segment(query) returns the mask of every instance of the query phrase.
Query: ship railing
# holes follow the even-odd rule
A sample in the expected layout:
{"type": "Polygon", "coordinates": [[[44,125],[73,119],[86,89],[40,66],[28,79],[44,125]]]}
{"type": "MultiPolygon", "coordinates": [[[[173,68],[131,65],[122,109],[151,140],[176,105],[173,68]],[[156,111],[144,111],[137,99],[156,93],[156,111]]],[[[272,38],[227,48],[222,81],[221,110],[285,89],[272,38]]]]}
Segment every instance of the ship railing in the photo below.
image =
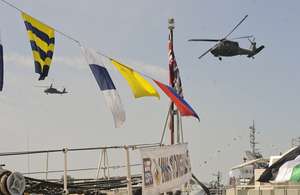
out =
{"type": "Polygon", "coordinates": [[[100,171],[103,170],[103,176],[100,178],[109,179],[111,178],[110,170],[115,169],[122,168],[126,168],[126,176],[127,190],[129,195],[133,194],[132,193],[131,178],[131,167],[136,166],[141,166],[141,164],[130,164],[130,159],[129,150],[133,151],[141,148],[156,147],[162,145],[158,143],[151,144],[141,144],[133,145],[111,146],[107,147],[73,148],[65,148],[57,150],[46,150],[32,151],[16,152],[12,152],[0,153],[0,158],[11,156],[21,156],[28,155],[28,168],[29,166],[29,155],[42,154],[46,154],[46,170],[42,171],[29,172],[29,167],[27,173],[22,172],[24,175],[45,174],[45,180],[49,182],[49,174],[54,173],[63,173],[63,178],[62,178],[64,186],[64,194],[68,194],[67,184],[68,182],[68,172],[91,171],[96,171],[96,176],[94,180],[99,180],[100,171]],[[70,169],[67,168],[67,165],[71,165],[72,161],[68,161],[68,154],[70,153],[84,151],[93,151],[93,150],[97,151],[101,150],[101,152],[98,163],[97,167],[86,168],[70,169]],[[109,166],[108,157],[108,150],[113,150],[115,149],[122,149],[125,151],[126,161],[126,165],[118,166],[109,166]],[[51,153],[63,153],[63,168],[59,170],[49,170],[50,158],[49,159],[51,153]]]}

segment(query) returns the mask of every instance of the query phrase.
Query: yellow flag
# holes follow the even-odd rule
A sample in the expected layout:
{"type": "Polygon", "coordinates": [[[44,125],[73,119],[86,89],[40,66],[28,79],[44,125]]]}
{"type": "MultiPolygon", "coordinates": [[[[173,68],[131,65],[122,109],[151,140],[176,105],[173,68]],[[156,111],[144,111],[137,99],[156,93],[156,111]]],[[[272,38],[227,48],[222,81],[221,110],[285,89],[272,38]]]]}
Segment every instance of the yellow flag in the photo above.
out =
{"type": "Polygon", "coordinates": [[[127,81],[131,88],[134,94],[135,98],[137,98],[147,96],[155,96],[159,98],[160,100],[160,97],[158,93],[154,87],[148,82],[143,78],[140,76],[130,68],[110,58],[111,62],[115,65],[127,81]]]}
{"type": "Polygon", "coordinates": [[[33,53],[35,66],[35,72],[40,74],[40,76],[39,80],[44,80],[45,78],[48,74],[54,50],[54,41],[55,43],[54,29],[51,28],[28,15],[22,12],[22,15],[30,41],[33,53]]]}

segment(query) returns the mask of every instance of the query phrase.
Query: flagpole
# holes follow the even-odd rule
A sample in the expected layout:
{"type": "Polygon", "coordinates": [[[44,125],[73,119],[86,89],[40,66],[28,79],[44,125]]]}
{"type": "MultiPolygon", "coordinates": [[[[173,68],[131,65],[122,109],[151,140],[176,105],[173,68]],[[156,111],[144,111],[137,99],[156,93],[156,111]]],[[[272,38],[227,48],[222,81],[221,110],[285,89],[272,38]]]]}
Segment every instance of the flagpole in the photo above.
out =
{"type": "MultiPolygon", "coordinates": [[[[170,115],[170,123],[171,139],[171,145],[175,144],[174,143],[174,104],[172,101],[171,106],[171,108],[169,113],[170,115]]],[[[168,20],[169,25],[168,25],[170,40],[170,48],[172,52],[173,50],[173,29],[175,28],[174,23],[174,19],[172,18],[168,20]]],[[[174,84],[173,79],[174,81],[174,74],[173,70],[170,69],[170,67],[169,66],[170,75],[170,84],[173,89],[174,89],[174,84]]]]}
{"type": "MultiPolygon", "coordinates": [[[[169,37],[170,36],[169,62],[170,80],[171,81],[170,84],[173,89],[179,94],[180,89],[179,88],[179,80],[177,80],[179,77],[179,73],[175,57],[173,49],[173,29],[175,28],[174,23],[174,18],[172,18],[168,20],[169,24],[168,28],[169,28],[170,33],[169,37]],[[170,54],[173,62],[173,63],[172,67],[170,67],[170,54]],[[174,71],[174,68],[176,65],[177,71],[174,71]],[[175,79],[176,77],[176,82],[174,81],[175,79]]],[[[174,108],[174,104],[172,101],[171,108],[172,110],[170,111],[171,117],[171,121],[170,119],[171,125],[170,124],[171,130],[171,144],[174,144],[174,116],[176,113],[177,117],[177,143],[180,143],[180,137],[182,142],[183,142],[183,136],[181,120],[181,115],[179,112],[178,108],[177,107],[175,111],[174,108]]],[[[182,187],[185,188],[184,184],[182,187]]]]}

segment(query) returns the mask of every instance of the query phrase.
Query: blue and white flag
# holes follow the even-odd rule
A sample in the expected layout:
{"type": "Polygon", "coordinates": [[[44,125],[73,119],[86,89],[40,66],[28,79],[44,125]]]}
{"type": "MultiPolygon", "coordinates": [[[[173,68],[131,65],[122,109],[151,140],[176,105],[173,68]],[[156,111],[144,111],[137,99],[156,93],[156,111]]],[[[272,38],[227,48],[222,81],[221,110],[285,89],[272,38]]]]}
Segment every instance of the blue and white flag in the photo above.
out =
{"type": "Polygon", "coordinates": [[[4,69],[3,65],[4,67],[3,58],[3,48],[2,44],[1,31],[0,32],[0,91],[2,91],[3,87],[3,79],[4,73],[4,69]]]}
{"type": "Polygon", "coordinates": [[[90,67],[99,86],[104,95],[105,98],[110,108],[114,118],[116,128],[120,126],[121,124],[125,122],[125,111],[119,95],[109,74],[100,57],[96,51],[83,45],[80,42],[79,44],[87,60],[90,67]]]}

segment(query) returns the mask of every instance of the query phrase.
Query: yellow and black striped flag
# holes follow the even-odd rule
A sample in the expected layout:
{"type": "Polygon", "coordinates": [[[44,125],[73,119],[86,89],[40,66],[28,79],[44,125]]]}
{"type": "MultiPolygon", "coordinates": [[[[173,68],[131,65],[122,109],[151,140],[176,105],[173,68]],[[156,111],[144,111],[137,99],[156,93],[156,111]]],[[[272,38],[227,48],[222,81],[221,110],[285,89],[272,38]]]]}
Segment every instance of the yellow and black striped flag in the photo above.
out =
{"type": "Polygon", "coordinates": [[[26,27],[30,42],[33,53],[35,66],[35,72],[40,74],[40,76],[39,80],[44,80],[45,78],[48,74],[53,54],[54,50],[54,44],[55,40],[54,33],[54,29],[51,28],[28,15],[22,12],[22,16],[26,27]]]}

